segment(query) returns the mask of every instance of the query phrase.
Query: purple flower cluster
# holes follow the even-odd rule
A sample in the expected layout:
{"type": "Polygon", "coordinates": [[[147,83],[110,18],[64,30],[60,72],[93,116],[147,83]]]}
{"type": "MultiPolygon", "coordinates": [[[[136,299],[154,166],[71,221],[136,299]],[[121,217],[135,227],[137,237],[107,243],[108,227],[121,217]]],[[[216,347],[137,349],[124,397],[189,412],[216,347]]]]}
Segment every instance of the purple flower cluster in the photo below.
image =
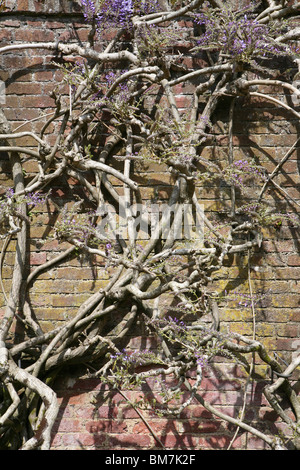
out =
{"type": "Polygon", "coordinates": [[[186,329],[186,326],[184,322],[182,321],[181,321],[175,317],[168,316],[167,321],[171,329],[172,328],[174,330],[181,331],[186,329]]]}
{"type": "Polygon", "coordinates": [[[254,163],[250,162],[247,160],[239,160],[233,163],[233,167],[237,169],[238,171],[243,173],[246,174],[252,174],[265,181],[266,177],[261,168],[254,163]]]}
{"type": "Polygon", "coordinates": [[[300,225],[299,217],[292,213],[282,213],[278,212],[274,213],[268,213],[264,211],[260,214],[262,224],[269,226],[271,225],[278,228],[282,225],[283,221],[289,224],[293,227],[299,227],[300,225]]]}
{"type": "Polygon", "coordinates": [[[200,365],[201,368],[205,367],[207,364],[207,356],[202,354],[204,353],[200,351],[195,351],[194,355],[196,359],[197,364],[200,365]]]}
{"type": "Polygon", "coordinates": [[[95,4],[93,0],[81,0],[81,4],[83,8],[83,12],[85,20],[88,22],[92,21],[96,15],[97,13],[95,4]]]}
{"type": "Polygon", "coordinates": [[[27,204],[32,206],[35,207],[43,204],[46,202],[47,196],[41,194],[37,192],[33,193],[29,193],[24,196],[24,199],[27,204]]]}
{"type": "Polygon", "coordinates": [[[133,4],[132,0],[105,0],[101,5],[101,10],[96,14],[96,19],[98,30],[104,29],[106,25],[110,24],[111,26],[125,28],[123,29],[128,29],[130,26],[133,13],[133,4]]]}
{"type": "Polygon", "coordinates": [[[244,205],[239,208],[239,212],[250,213],[257,211],[259,208],[259,204],[254,203],[252,204],[248,204],[244,205]]]}
{"type": "Polygon", "coordinates": [[[255,305],[261,301],[269,295],[270,295],[270,292],[266,293],[255,293],[252,295],[245,293],[238,292],[234,291],[230,295],[225,289],[224,296],[228,298],[228,300],[232,300],[236,302],[239,307],[250,307],[252,304],[255,305]]]}
{"type": "Polygon", "coordinates": [[[76,213],[72,210],[69,212],[65,209],[63,209],[61,215],[61,220],[57,223],[55,227],[56,235],[60,238],[66,239],[71,238],[76,238],[79,242],[86,243],[92,239],[97,239],[97,235],[96,228],[91,219],[94,215],[93,212],[89,213],[84,213],[80,214],[76,213]]]}
{"type": "Polygon", "coordinates": [[[251,204],[246,204],[238,208],[237,211],[239,213],[243,213],[251,217],[255,217],[261,225],[268,226],[273,226],[279,228],[284,221],[288,223],[294,227],[299,227],[300,225],[299,217],[293,213],[275,212],[270,212],[269,207],[262,203],[249,203],[251,204]]]}
{"type": "Polygon", "coordinates": [[[120,27],[128,30],[131,26],[132,17],[134,13],[141,14],[146,14],[157,10],[158,6],[158,1],[156,0],[149,2],[141,0],[101,0],[97,2],[90,0],[81,0],[84,17],[87,22],[95,21],[98,32],[100,32],[108,27],[120,27]]]}
{"type": "Polygon", "coordinates": [[[127,71],[125,70],[116,72],[110,71],[103,77],[103,81],[100,85],[101,89],[101,93],[103,93],[103,98],[102,102],[108,107],[115,116],[126,115],[128,109],[128,105],[131,97],[128,80],[120,81],[114,89],[114,93],[109,96],[109,98],[105,95],[110,88],[121,75],[127,71]]]}
{"type": "Polygon", "coordinates": [[[154,352],[146,349],[144,350],[136,350],[127,352],[124,348],[123,350],[114,354],[110,355],[110,359],[120,363],[129,367],[131,365],[137,366],[141,366],[153,362],[157,362],[157,357],[154,352]]]}
{"type": "Polygon", "coordinates": [[[270,26],[258,23],[255,19],[251,19],[247,13],[243,15],[232,12],[225,8],[223,12],[213,13],[209,11],[195,14],[194,21],[205,28],[205,32],[198,42],[199,47],[218,51],[230,56],[235,60],[248,61],[254,57],[270,57],[288,52],[287,47],[277,44],[272,37],[272,30],[270,26]]]}
{"type": "Polygon", "coordinates": [[[21,204],[24,203],[31,206],[32,208],[45,203],[47,196],[41,194],[37,192],[32,193],[28,193],[24,195],[19,196],[15,196],[14,188],[7,188],[4,198],[0,200],[0,212],[5,212],[8,206],[17,208],[16,207],[21,204]]]}
{"type": "MultiPolygon", "coordinates": [[[[105,80],[106,87],[110,88],[118,78],[122,75],[128,71],[126,70],[116,71],[109,71],[104,77],[104,82],[105,80]]],[[[122,95],[122,99],[123,99],[127,100],[130,94],[128,86],[126,79],[125,81],[119,83],[118,86],[118,90],[122,95]]]]}
{"type": "Polygon", "coordinates": [[[256,179],[260,181],[266,181],[267,177],[260,166],[256,165],[255,162],[250,162],[247,160],[238,160],[225,169],[223,173],[225,180],[229,180],[230,184],[232,184],[243,189],[245,186],[245,179],[251,177],[256,179]]]}
{"type": "Polygon", "coordinates": [[[38,192],[25,194],[26,195],[16,195],[13,188],[8,188],[2,198],[0,198],[0,223],[1,233],[2,235],[4,230],[7,234],[7,223],[14,232],[18,230],[18,227],[15,223],[15,218],[20,218],[24,220],[24,216],[28,222],[27,214],[29,217],[31,215],[30,211],[37,206],[46,202],[47,195],[43,196],[38,192]],[[24,203],[25,204],[30,207],[26,215],[22,210],[24,203]]]}
{"type": "MultiPolygon", "coordinates": [[[[12,200],[14,196],[14,189],[12,188],[7,188],[5,192],[5,196],[6,200],[12,200]]],[[[2,203],[5,203],[5,199],[4,200],[3,198],[2,203]]]]}

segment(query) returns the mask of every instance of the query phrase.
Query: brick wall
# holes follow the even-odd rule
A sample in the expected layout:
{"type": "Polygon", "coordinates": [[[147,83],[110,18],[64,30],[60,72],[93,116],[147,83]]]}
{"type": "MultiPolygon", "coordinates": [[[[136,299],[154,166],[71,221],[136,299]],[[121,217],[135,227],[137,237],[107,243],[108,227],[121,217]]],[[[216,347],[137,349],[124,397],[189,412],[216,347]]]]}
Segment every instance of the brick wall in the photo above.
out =
{"type": "MultiPolygon", "coordinates": [[[[70,376],[58,378],[56,388],[60,402],[60,412],[53,437],[52,449],[145,449],[160,448],[159,444],[128,401],[139,396],[140,391],[126,391],[124,396],[110,390],[98,381],[80,375],[79,371],[70,370],[70,376]]],[[[284,224],[279,228],[265,229],[262,248],[252,258],[253,269],[251,273],[254,290],[262,288],[269,293],[256,308],[256,331],[258,339],[288,361],[300,347],[300,309],[299,303],[300,281],[299,232],[284,224]]],[[[6,83],[6,102],[3,109],[13,129],[38,131],[53,108],[53,99],[49,96],[54,84],[61,81],[63,75],[51,64],[52,54],[38,50],[20,51],[0,56],[0,79],[6,83]]],[[[240,99],[234,123],[234,155],[237,159],[247,155],[256,158],[271,171],[298,137],[299,127],[296,118],[291,120],[285,111],[259,99],[251,102],[240,99]]],[[[86,40],[88,31],[76,6],[76,2],[60,1],[6,1],[10,11],[0,16],[0,45],[35,41],[86,40]]],[[[106,283],[110,273],[97,274],[89,259],[75,258],[48,271],[41,273],[31,290],[31,302],[35,313],[45,329],[49,329],[82,303],[93,291],[106,283]]],[[[145,417],[164,446],[169,449],[224,449],[230,442],[234,429],[212,416],[195,401],[177,420],[161,418],[144,411],[145,417]]],[[[204,397],[232,416],[237,416],[243,404],[244,391],[241,379],[234,365],[221,362],[208,369],[202,385],[204,397]]],[[[51,236],[47,223],[53,223],[57,214],[51,205],[36,213],[31,231],[30,256],[31,270],[50,259],[63,248],[51,236]]],[[[257,362],[256,371],[262,378],[257,385],[249,388],[246,417],[254,422],[263,417],[265,426],[272,430],[275,418],[262,394],[262,387],[269,378],[268,369],[257,362]]],[[[221,311],[222,328],[251,336],[253,328],[252,315],[249,308],[241,308],[234,302],[224,305],[221,311]]],[[[144,197],[158,196],[162,199],[170,192],[171,184],[162,167],[154,165],[145,172],[141,171],[140,178],[148,178],[144,188],[144,197]]],[[[213,155],[221,162],[226,158],[228,110],[225,103],[218,111],[214,125],[217,145],[203,149],[203,156],[213,155]]],[[[289,195],[299,201],[299,145],[286,164],[278,180],[289,195]]],[[[246,259],[233,257],[219,283],[225,289],[237,287],[244,283],[246,289],[248,275],[246,259]]],[[[216,187],[203,187],[201,195],[206,211],[212,214],[222,206],[216,187]]],[[[265,444],[244,432],[234,441],[233,448],[263,449],[265,444]]],[[[4,288],[9,290],[15,245],[13,240],[9,245],[3,269],[4,288]]],[[[0,184],[4,186],[12,185],[9,165],[6,156],[1,154],[0,184]]],[[[189,103],[189,90],[178,87],[177,98],[183,111],[189,103]]],[[[28,176],[33,175],[37,168],[32,160],[23,165],[28,176]]],[[[58,198],[71,196],[59,184],[54,190],[58,198]]],[[[278,206],[287,207],[284,195],[278,191],[276,195],[278,206]]],[[[35,144],[30,137],[24,137],[18,144],[30,147],[35,144]]],[[[49,144],[54,142],[57,129],[53,126],[49,131],[49,144]]],[[[149,340],[140,336],[132,340],[132,347],[149,340]]]]}

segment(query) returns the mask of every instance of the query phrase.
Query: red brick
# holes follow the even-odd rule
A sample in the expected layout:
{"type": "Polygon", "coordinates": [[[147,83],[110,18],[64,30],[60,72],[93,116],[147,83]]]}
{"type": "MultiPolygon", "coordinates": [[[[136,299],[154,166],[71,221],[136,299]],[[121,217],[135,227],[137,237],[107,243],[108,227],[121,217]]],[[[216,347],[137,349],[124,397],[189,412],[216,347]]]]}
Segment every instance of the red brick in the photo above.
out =
{"type": "Polygon", "coordinates": [[[39,265],[45,263],[47,259],[46,258],[46,253],[44,252],[36,253],[38,252],[32,252],[30,255],[30,264],[33,265],[39,265]]]}
{"type": "MultiPolygon", "coordinates": [[[[3,61],[5,66],[10,68],[10,70],[17,70],[24,69],[36,66],[41,66],[44,62],[44,58],[42,57],[34,57],[33,55],[29,56],[21,55],[12,55],[8,54],[4,57],[3,61]]],[[[29,70],[26,72],[29,73],[29,70]]]]}
{"type": "Polygon", "coordinates": [[[45,82],[52,81],[54,84],[53,77],[53,72],[48,70],[42,70],[34,73],[34,80],[37,82],[45,82]]]}
{"type": "Polygon", "coordinates": [[[296,255],[291,255],[287,257],[287,264],[290,266],[300,266],[300,256],[295,254],[296,255]]]}
{"type": "MultiPolygon", "coordinates": [[[[215,436],[207,437],[199,439],[199,448],[201,448],[213,450],[226,450],[231,442],[232,436],[221,435],[217,435],[215,436]]],[[[241,439],[237,437],[234,442],[232,447],[235,448],[241,448],[241,439]]]]}
{"type": "Polygon", "coordinates": [[[192,102],[192,97],[186,96],[185,96],[179,95],[181,96],[176,96],[175,100],[176,102],[177,107],[179,108],[188,109],[192,102]]]}
{"type": "Polygon", "coordinates": [[[26,107],[27,108],[48,108],[53,106],[54,104],[54,100],[48,95],[40,95],[38,96],[23,96],[22,99],[22,105],[26,107]]]}
{"type": "Polygon", "coordinates": [[[51,42],[55,40],[54,32],[50,30],[29,28],[24,28],[17,30],[15,33],[15,39],[16,41],[25,42],[51,42]]]}
{"type": "Polygon", "coordinates": [[[19,100],[17,96],[11,95],[7,95],[5,101],[5,107],[10,108],[18,108],[19,106],[19,100]]]}
{"type": "Polygon", "coordinates": [[[26,83],[22,82],[16,83],[13,82],[9,84],[10,85],[6,88],[6,92],[7,94],[28,95],[38,95],[41,93],[42,89],[40,84],[31,82],[32,83],[26,83]]]}
{"type": "Polygon", "coordinates": [[[221,425],[221,422],[216,420],[215,421],[193,420],[187,420],[182,423],[182,430],[186,433],[198,434],[207,433],[212,433],[217,432],[221,425]]]}
{"type": "Polygon", "coordinates": [[[101,419],[96,421],[91,421],[86,424],[86,430],[91,433],[95,434],[104,433],[123,433],[127,431],[128,427],[125,420],[120,422],[115,420],[105,420],[101,419]]]}
{"type": "MultiPolygon", "coordinates": [[[[95,436],[84,433],[65,433],[61,435],[62,448],[68,450],[66,449],[82,450],[84,446],[91,446],[96,443],[94,437],[95,436]]],[[[104,442],[105,438],[106,437],[104,437],[100,439],[104,442]]]]}
{"type": "Polygon", "coordinates": [[[81,421],[77,419],[67,419],[63,418],[60,422],[57,431],[61,433],[63,432],[66,433],[70,432],[74,433],[75,432],[79,432],[83,430],[83,426],[81,421]]]}
{"type": "Polygon", "coordinates": [[[17,3],[17,10],[20,11],[28,11],[29,9],[29,4],[28,0],[18,0],[17,3]]]}
{"type": "Polygon", "coordinates": [[[0,37],[1,45],[3,46],[11,40],[11,31],[9,29],[5,29],[0,31],[0,37]]]}
{"type": "Polygon", "coordinates": [[[150,447],[152,440],[149,435],[145,435],[127,434],[121,434],[117,436],[108,436],[107,440],[108,442],[108,449],[116,448],[120,448],[124,449],[128,448],[137,449],[146,449],[150,447]]]}
{"type": "MultiPolygon", "coordinates": [[[[179,423],[175,422],[174,423],[171,419],[167,419],[159,418],[161,419],[149,420],[148,418],[147,422],[151,427],[155,433],[161,435],[167,433],[165,432],[177,433],[179,428],[179,423]]],[[[140,422],[136,424],[133,428],[133,432],[137,434],[149,434],[149,430],[145,423],[141,421],[140,422]]]]}
{"type": "Polygon", "coordinates": [[[172,449],[176,450],[181,449],[192,449],[197,447],[198,443],[198,438],[194,436],[187,434],[166,434],[168,435],[161,436],[160,439],[163,445],[168,449],[172,449]]]}
{"type": "Polygon", "coordinates": [[[86,279],[91,279],[92,272],[91,269],[87,268],[58,268],[57,271],[56,275],[57,279],[71,279],[75,280],[86,279]]]}

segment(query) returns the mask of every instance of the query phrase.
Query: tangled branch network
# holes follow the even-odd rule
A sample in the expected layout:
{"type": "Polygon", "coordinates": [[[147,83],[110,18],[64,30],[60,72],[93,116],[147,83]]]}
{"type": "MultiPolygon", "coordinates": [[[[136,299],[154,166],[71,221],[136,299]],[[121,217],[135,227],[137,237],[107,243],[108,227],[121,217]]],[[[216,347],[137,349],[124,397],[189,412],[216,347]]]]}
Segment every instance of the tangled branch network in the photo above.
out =
{"type": "Polygon", "coordinates": [[[285,365],[253,335],[243,335],[223,329],[220,311],[228,301],[249,308],[255,326],[255,310],[266,294],[262,291],[252,292],[250,257],[261,250],[264,228],[284,225],[298,228],[297,201],[274,180],[298,144],[297,140],[273,171],[244,155],[234,159],[232,125],[238,103],[259,99],[285,111],[289,119],[299,119],[299,91],[295,83],[300,72],[299,39],[299,2],[257,1],[242,9],[234,10],[229,2],[203,1],[81,0],[82,16],[90,30],[87,42],[79,45],[76,41],[10,44],[0,48],[0,54],[24,53],[36,49],[53,54],[49,67],[59,69],[63,77],[62,83],[53,83],[53,110],[50,115],[40,117],[43,123],[40,133],[12,129],[3,112],[0,116],[0,151],[8,156],[14,183],[14,188],[3,188],[0,209],[2,249],[1,272],[8,245],[13,239],[16,243],[15,260],[9,291],[1,278],[5,306],[0,322],[0,447],[4,449],[49,449],[58,407],[55,385],[56,374],[75,366],[123,393],[132,388],[141,387],[151,379],[162,385],[152,402],[144,400],[135,407],[153,407],[159,415],[177,416],[195,399],[215,416],[257,437],[273,449],[295,448],[299,439],[300,404],[293,385],[293,375],[300,364],[300,354],[296,355],[285,365]],[[240,366],[246,380],[253,380],[253,357],[272,372],[273,380],[266,383],[264,393],[269,404],[289,429],[289,435],[273,434],[239,417],[228,415],[202,398],[201,385],[205,372],[221,359],[240,366]],[[32,289],[42,273],[77,257],[92,259],[98,271],[108,280],[67,316],[49,329],[35,315],[30,298],[32,289]],[[38,215],[50,209],[57,215],[50,231],[59,251],[43,264],[31,270],[28,261],[30,228],[38,215]],[[159,165],[170,178],[169,191],[164,200],[147,200],[139,173],[152,165],[159,165]],[[249,265],[248,292],[227,292],[220,281],[232,256],[246,258],[249,265]],[[211,149],[216,147],[215,116],[220,106],[228,107],[226,160],[219,164],[211,149]],[[212,216],[201,202],[202,191],[216,186],[227,195],[221,212],[212,216]],[[131,350],[128,338],[137,333],[137,329],[156,339],[156,348],[131,350]],[[55,197],[55,188],[73,180],[81,189],[71,202],[55,197]],[[271,205],[267,195],[278,190],[293,209],[282,213],[271,205]],[[272,67],[274,57],[284,61],[289,72],[278,75],[272,67]],[[189,106],[181,107],[177,97],[186,89],[191,90],[189,106]],[[29,160],[37,163],[37,172],[29,177],[24,176],[24,166],[29,160]],[[281,407],[278,390],[286,394],[291,412],[281,407]],[[26,135],[36,143],[30,148],[17,144],[26,135]],[[49,140],[50,126],[56,126],[56,142],[49,140]],[[279,95],[265,93],[267,86],[275,87],[279,95]],[[204,66],[192,66],[200,57],[204,66]],[[294,98],[285,100],[279,98],[280,94],[294,98]],[[188,400],[182,399],[182,394],[188,392],[188,400]]]}

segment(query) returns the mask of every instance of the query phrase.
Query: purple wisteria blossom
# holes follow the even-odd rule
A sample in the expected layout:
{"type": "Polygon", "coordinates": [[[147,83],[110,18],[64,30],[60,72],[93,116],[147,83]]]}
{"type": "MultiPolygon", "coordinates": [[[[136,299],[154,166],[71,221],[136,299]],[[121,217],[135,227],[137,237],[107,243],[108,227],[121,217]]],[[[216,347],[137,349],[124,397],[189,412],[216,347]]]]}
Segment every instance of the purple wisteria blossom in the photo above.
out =
{"type": "Polygon", "coordinates": [[[84,17],[86,21],[91,21],[96,15],[96,9],[95,2],[92,0],[81,0],[81,5],[82,3],[84,17]]]}
{"type": "Polygon", "coordinates": [[[194,19],[195,23],[203,27],[205,31],[198,41],[199,48],[214,50],[229,56],[235,60],[244,61],[248,61],[254,57],[271,57],[275,55],[281,55],[288,52],[287,46],[283,46],[276,43],[272,36],[272,27],[269,25],[261,24],[251,17],[251,13],[249,12],[242,14],[233,12],[226,8],[220,13],[219,10],[217,15],[211,11],[198,13],[194,14],[194,19]]]}
{"type": "Polygon", "coordinates": [[[252,179],[258,182],[267,181],[267,176],[261,167],[257,165],[254,161],[242,160],[235,161],[224,170],[223,173],[225,180],[231,184],[243,190],[249,185],[249,179],[252,180],[252,179]]]}
{"type": "Polygon", "coordinates": [[[102,0],[98,1],[88,0],[81,0],[81,3],[83,10],[84,17],[87,22],[95,21],[98,32],[100,32],[109,27],[120,27],[124,29],[130,29],[132,22],[132,16],[135,14],[147,14],[156,11],[159,7],[158,0],[153,0],[149,2],[141,0],[102,0]]]}
{"type": "Polygon", "coordinates": [[[20,196],[16,196],[13,188],[7,188],[5,192],[4,196],[0,201],[0,212],[5,210],[8,206],[12,207],[13,206],[17,206],[23,203],[25,203],[33,208],[39,205],[44,204],[47,198],[47,195],[43,195],[38,192],[31,192],[20,196]]]}

